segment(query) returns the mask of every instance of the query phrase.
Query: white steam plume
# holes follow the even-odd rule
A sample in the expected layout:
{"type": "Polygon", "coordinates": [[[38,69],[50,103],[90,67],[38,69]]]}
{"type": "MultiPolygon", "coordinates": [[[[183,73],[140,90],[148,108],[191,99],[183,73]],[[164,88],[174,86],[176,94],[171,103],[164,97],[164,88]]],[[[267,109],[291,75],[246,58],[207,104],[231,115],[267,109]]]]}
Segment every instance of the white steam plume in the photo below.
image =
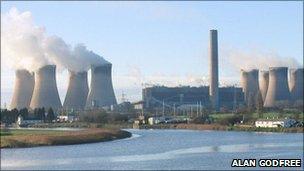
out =
{"type": "Polygon", "coordinates": [[[12,8],[7,14],[1,15],[2,22],[1,25],[1,47],[2,45],[1,55],[5,64],[16,69],[24,68],[33,71],[45,65],[54,64],[61,70],[65,68],[69,70],[78,72],[83,71],[87,71],[91,65],[100,65],[109,63],[100,56],[91,51],[87,50],[86,46],[79,44],[74,47],[74,49],[58,36],[52,36],[48,37],[44,28],[36,26],[34,23],[33,18],[30,12],[26,12],[20,13],[16,8],[12,8]]]}
{"type": "Polygon", "coordinates": [[[268,70],[270,66],[271,67],[281,67],[298,68],[301,66],[297,60],[293,58],[287,57],[282,57],[275,53],[266,53],[254,51],[250,52],[246,52],[235,49],[231,49],[224,51],[223,57],[226,61],[239,70],[241,69],[248,70],[255,69],[264,70],[268,70]]]}
{"type": "Polygon", "coordinates": [[[74,47],[74,49],[69,45],[64,42],[61,38],[54,36],[53,36],[46,39],[44,47],[48,58],[60,68],[66,68],[72,71],[79,72],[83,71],[87,71],[90,67],[92,65],[100,65],[108,63],[110,63],[104,59],[104,58],[98,55],[91,51],[87,50],[86,46],[82,44],[79,44],[74,47]]]}
{"type": "Polygon", "coordinates": [[[32,71],[50,63],[45,56],[44,51],[42,47],[43,39],[44,41],[45,32],[44,28],[35,26],[33,22],[32,16],[30,12],[20,13],[16,8],[12,8],[7,14],[1,15],[1,56],[5,64],[16,69],[27,69],[32,71]]]}

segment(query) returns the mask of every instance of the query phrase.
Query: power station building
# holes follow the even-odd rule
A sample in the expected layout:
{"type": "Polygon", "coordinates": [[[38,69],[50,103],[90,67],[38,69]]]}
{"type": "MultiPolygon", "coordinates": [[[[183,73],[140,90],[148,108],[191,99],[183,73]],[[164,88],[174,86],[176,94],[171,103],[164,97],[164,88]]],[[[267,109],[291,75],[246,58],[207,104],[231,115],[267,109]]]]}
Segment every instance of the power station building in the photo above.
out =
{"type": "MultiPolygon", "coordinates": [[[[143,98],[145,108],[149,109],[153,109],[155,107],[161,107],[163,104],[171,107],[176,106],[184,105],[186,104],[190,104],[194,105],[199,103],[205,107],[212,107],[212,104],[210,100],[209,91],[209,86],[195,87],[186,86],[182,87],[173,87],[157,86],[150,87],[142,89],[142,100],[143,98]]],[[[218,99],[219,107],[222,107],[230,109],[239,105],[244,105],[244,95],[241,88],[237,87],[220,87],[219,90],[219,97],[218,99]]]]}
{"type": "MultiPolygon", "coordinates": [[[[236,107],[246,104],[254,103],[259,98],[261,99],[264,107],[270,108],[288,104],[303,104],[303,68],[293,69],[289,69],[289,73],[287,67],[270,67],[268,71],[259,71],[258,68],[250,70],[241,70],[241,87],[219,87],[218,60],[218,34],[217,30],[210,30],[209,55],[209,86],[193,87],[188,86],[178,87],[173,87],[157,86],[144,88],[142,91],[142,99],[145,108],[152,109],[155,107],[165,106],[195,105],[199,103],[204,106],[217,111],[221,108],[233,109],[236,107]]],[[[109,61],[105,63],[91,66],[91,79],[90,88],[88,85],[87,71],[81,72],[75,72],[69,71],[69,80],[67,93],[63,105],[63,109],[69,109],[79,110],[108,107],[117,104],[112,82],[112,65],[109,61]]],[[[39,69],[33,74],[26,70],[16,70],[16,77],[13,96],[10,107],[11,109],[15,108],[19,109],[24,108],[53,108],[54,110],[61,109],[62,107],[58,92],[56,81],[56,65],[46,65],[39,69]]]]}

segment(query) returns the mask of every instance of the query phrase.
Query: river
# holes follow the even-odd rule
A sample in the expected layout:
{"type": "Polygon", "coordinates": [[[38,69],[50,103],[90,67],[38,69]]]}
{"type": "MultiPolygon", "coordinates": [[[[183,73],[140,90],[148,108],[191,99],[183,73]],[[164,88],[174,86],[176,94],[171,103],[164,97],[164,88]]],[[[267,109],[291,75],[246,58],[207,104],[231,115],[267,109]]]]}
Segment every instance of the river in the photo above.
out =
{"type": "MultiPolygon", "coordinates": [[[[271,133],[212,131],[178,130],[143,130],[127,129],[134,135],[130,138],[106,142],[76,145],[35,147],[31,148],[7,149],[1,149],[1,169],[46,169],[50,170],[59,169],[107,169],[123,170],[128,169],[151,169],[155,170],[164,169],[182,169],[186,170],[195,169],[205,170],[216,169],[236,169],[230,167],[233,158],[241,158],[239,159],[252,158],[259,159],[261,158],[302,159],[302,168],[303,170],[303,134],[299,133],[271,133]]],[[[250,169],[263,169],[258,167],[250,169]]],[[[301,168],[292,168],[301,170],[301,168]]]]}

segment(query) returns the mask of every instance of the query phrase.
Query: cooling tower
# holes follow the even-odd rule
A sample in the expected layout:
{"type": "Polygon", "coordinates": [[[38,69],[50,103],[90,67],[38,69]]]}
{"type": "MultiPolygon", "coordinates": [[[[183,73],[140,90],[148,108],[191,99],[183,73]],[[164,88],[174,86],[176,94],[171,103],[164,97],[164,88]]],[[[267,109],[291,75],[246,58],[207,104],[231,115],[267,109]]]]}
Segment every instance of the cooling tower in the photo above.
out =
{"type": "Polygon", "coordinates": [[[287,72],[288,68],[286,67],[270,67],[269,70],[269,84],[268,88],[267,93],[264,104],[264,107],[275,107],[283,105],[282,103],[288,103],[288,102],[290,99],[290,93],[289,93],[287,77],[287,72]]]}
{"type": "Polygon", "coordinates": [[[37,108],[41,108],[43,107],[47,109],[51,107],[52,109],[56,110],[60,108],[61,108],[61,104],[60,100],[56,83],[56,66],[54,65],[47,65],[35,71],[35,84],[32,99],[30,104],[30,108],[34,109],[37,108]]]}
{"type": "Polygon", "coordinates": [[[254,70],[247,71],[241,70],[241,85],[243,89],[245,101],[248,103],[249,102],[249,98],[253,98],[253,100],[255,100],[257,95],[258,95],[259,91],[259,82],[258,77],[259,71],[256,69],[252,69],[254,70]]]}
{"type": "Polygon", "coordinates": [[[264,102],[266,97],[269,81],[269,71],[260,71],[259,80],[259,87],[263,102],[264,102]]]}
{"type": "Polygon", "coordinates": [[[210,60],[209,58],[210,63],[209,67],[210,71],[210,82],[209,91],[210,99],[213,109],[215,109],[217,111],[219,110],[219,106],[218,87],[218,45],[217,34],[217,30],[210,30],[210,60]]]}
{"type": "Polygon", "coordinates": [[[29,71],[22,69],[20,70],[16,70],[15,75],[16,76],[15,81],[13,97],[11,102],[10,109],[12,109],[17,108],[18,110],[24,108],[29,108],[29,107],[31,100],[34,87],[34,75],[29,72],[29,71]]]}
{"type": "Polygon", "coordinates": [[[111,74],[112,64],[109,63],[97,66],[92,66],[91,69],[91,81],[90,88],[86,103],[86,108],[99,107],[101,107],[113,105],[117,104],[113,88],[112,82],[112,78],[111,74]]]}
{"type": "Polygon", "coordinates": [[[298,100],[303,100],[303,68],[298,68],[300,69],[290,69],[289,72],[289,87],[291,98],[291,99],[295,101],[298,100]]]}
{"type": "Polygon", "coordinates": [[[67,92],[63,106],[65,110],[66,109],[83,110],[85,106],[88,93],[88,86],[87,77],[87,73],[86,71],[82,72],[77,72],[69,71],[69,83],[67,92]]]}

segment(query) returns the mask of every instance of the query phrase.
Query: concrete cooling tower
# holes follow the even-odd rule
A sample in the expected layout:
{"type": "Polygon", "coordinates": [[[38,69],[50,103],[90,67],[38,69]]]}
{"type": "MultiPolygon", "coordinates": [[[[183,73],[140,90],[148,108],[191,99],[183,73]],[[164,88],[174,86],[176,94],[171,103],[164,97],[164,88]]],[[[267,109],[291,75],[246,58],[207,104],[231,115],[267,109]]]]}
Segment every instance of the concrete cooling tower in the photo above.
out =
{"type": "Polygon", "coordinates": [[[34,75],[29,72],[29,71],[22,69],[20,70],[16,70],[15,75],[16,76],[15,81],[13,97],[10,105],[10,109],[14,109],[15,108],[19,110],[20,109],[25,108],[29,108],[29,107],[31,100],[34,87],[34,75]]]}
{"type": "Polygon", "coordinates": [[[70,71],[69,74],[69,83],[67,92],[63,106],[65,110],[66,109],[83,110],[85,106],[88,93],[89,90],[88,89],[87,72],[76,72],[70,71]]]}
{"type": "Polygon", "coordinates": [[[107,64],[96,66],[92,66],[91,69],[91,81],[89,93],[87,98],[86,107],[87,108],[97,107],[101,107],[113,105],[116,105],[117,103],[114,92],[112,82],[112,73],[111,75],[112,64],[109,63],[107,64]]]}
{"type": "Polygon", "coordinates": [[[217,34],[217,30],[210,30],[210,52],[210,57],[209,62],[210,60],[210,65],[209,70],[210,68],[210,82],[209,91],[210,99],[213,109],[215,109],[217,111],[219,110],[219,106],[218,79],[218,45],[217,34]]]}
{"type": "Polygon", "coordinates": [[[298,68],[300,69],[290,69],[289,72],[289,88],[291,96],[291,99],[295,101],[298,100],[303,100],[303,68],[298,68]]]}
{"type": "Polygon", "coordinates": [[[252,69],[254,70],[247,71],[241,70],[241,85],[243,89],[245,100],[248,104],[249,100],[249,98],[252,97],[254,101],[256,99],[256,95],[258,95],[259,91],[259,82],[258,77],[259,71],[256,69],[252,69]]]}
{"type": "Polygon", "coordinates": [[[62,107],[61,104],[60,100],[56,83],[56,66],[54,65],[47,65],[35,71],[35,84],[32,99],[30,104],[30,108],[34,109],[37,108],[41,108],[43,107],[47,109],[51,107],[52,109],[56,110],[62,107]]]}
{"type": "Polygon", "coordinates": [[[287,75],[288,68],[286,67],[270,67],[269,70],[269,84],[268,88],[267,93],[264,104],[264,107],[275,107],[283,105],[282,103],[287,103],[290,99],[290,95],[288,86],[287,75]]]}
{"type": "Polygon", "coordinates": [[[269,71],[260,71],[259,80],[259,87],[263,102],[265,101],[266,96],[268,88],[269,80],[269,71]]]}

